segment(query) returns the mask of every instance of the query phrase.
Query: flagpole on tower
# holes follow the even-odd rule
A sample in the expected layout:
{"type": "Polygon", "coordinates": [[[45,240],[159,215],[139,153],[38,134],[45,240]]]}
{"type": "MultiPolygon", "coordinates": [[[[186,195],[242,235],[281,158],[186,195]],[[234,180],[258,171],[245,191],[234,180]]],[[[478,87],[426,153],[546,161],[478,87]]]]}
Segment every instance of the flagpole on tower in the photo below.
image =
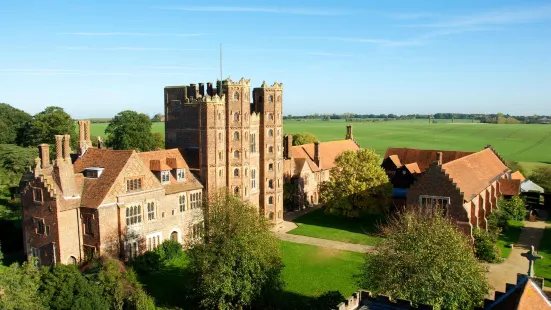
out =
{"type": "MultiPolygon", "coordinates": [[[[222,68],[222,44],[220,44],[220,81],[222,86],[222,79],[223,75],[222,68]]],[[[222,92],[223,91],[219,92],[222,93],[222,92]]]]}

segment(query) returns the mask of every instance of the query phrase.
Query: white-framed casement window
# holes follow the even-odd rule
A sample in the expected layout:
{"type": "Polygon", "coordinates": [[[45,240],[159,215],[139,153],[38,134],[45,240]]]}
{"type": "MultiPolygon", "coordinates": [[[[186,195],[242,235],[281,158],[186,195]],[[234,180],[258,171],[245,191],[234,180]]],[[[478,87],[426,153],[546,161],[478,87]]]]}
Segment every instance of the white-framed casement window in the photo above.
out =
{"type": "Polygon", "coordinates": [[[150,234],[146,236],[146,240],[147,250],[150,251],[151,251],[157,248],[161,243],[163,239],[162,238],[162,232],[155,232],[157,233],[150,234]]]}
{"type": "Polygon", "coordinates": [[[191,229],[192,230],[191,233],[193,239],[197,239],[202,237],[204,228],[204,222],[200,222],[193,225],[191,229]]]}
{"type": "Polygon", "coordinates": [[[132,259],[137,257],[139,254],[139,246],[138,241],[128,241],[126,244],[126,251],[128,259],[132,259]]]}
{"type": "Polygon", "coordinates": [[[167,171],[161,171],[161,183],[169,183],[170,181],[170,171],[166,170],[167,171]]]}
{"type": "Polygon", "coordinates": [[[419,202],[421,207],[430,208],[434,208],[438,207],[443,209],[443,210],[446,215],[448,205],[450,204],[450,197],[435,196],[421,195],[419,199],[419,202]]]}
{"type": "Polygon", "coordinates": [[[199,192],[190,193],[190,208],[191,210],[202,207],[201,206],[202,198],[202,192],[199,191],[199,192]]]}
{"type": "Polygon", "coordinates": [[[186,211],[186,196],[187,195],[183,194],[179,196],[179,204],[180,212],[182,212],[186,211]]]}
{"type": "Polygon", "coordinates": [[[251,169],[251,189],[256,189],[256,169],[251,169]]]}
{"type": "Polygon", "coordinates": [[[141,205],[134,205],[126,208],[126,226],[130,226],[138,224],[142,222],[142,210],[141,205]]]}
{"type": "Polygon", "coordinates": [[[176,169],[176,173],[177,181],[179,181],[179,182],[184,180],[185,178],[185,169],[184,169],[178,168],[180,169],[176,169]]]}
{"type": "Polygon", "coordinates": [[[156,219],[156,215],[155,204],[154,202],[147,202],[147,215],[148,221],[152,221],[156,219]]]}
{"type": "Polygon", "coordinates": [[[34,188],[32,189],[33,197],[33,201],[37,203],[42,203],[43,201],[42,189],[40,188],[34,188]]]}

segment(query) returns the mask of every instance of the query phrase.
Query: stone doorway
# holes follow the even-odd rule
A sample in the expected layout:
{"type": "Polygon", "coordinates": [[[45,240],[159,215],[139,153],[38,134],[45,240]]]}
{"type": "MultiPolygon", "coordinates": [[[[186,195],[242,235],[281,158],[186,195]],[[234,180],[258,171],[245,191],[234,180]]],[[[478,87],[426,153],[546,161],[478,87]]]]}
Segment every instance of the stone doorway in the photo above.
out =
{"type": "Polygon", "coordinates": [[[170,239],[174,241],[178,241],[178,232],[174,231],[173,231],[170,236],[170,239]]]}

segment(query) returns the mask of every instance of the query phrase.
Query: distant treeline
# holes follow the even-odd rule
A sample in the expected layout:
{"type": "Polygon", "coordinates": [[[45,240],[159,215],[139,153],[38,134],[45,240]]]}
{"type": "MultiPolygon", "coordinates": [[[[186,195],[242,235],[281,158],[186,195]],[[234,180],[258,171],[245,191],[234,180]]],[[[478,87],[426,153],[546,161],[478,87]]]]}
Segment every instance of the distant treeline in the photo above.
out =
{"type": "Polygon", "coordinates": [[[333,114],[316,114],[298,116],[290,115],[284,116],[284,119],[290,120],[303,119],[312,119],[335,120],[343,119],[349,121],[356,121],[372,119],[393,120],[429,119],[463,119],[476,120],[485,123],[521,123],[532,124],[551,123],[551,116],[540,115],[526,116],[516,116],[502,113],[490,114],[475,114],[453,113],[418,114],[399,115],[393,114],[357,114],[353,113],[333,114]]]}

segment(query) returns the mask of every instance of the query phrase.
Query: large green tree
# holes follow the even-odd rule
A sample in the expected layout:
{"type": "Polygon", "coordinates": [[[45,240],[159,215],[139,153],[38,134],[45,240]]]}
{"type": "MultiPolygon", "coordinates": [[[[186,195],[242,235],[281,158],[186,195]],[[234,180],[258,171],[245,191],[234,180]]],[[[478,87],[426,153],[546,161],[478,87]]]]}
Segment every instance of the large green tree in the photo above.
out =
{"type": "Polygon", "coordinates": [[[293,145],[300,145],[313,143],[317,141],[318,141],[317,137],[314,135],[310,133],[306,132],[301,132],[303,133],[296,133],[292,135],[293,141],[293,145]]]}
{"type": "Polygon", "coordinates": [[[190,290],[194,300],[201,308],[210,309],[238,309],[250,307],[263,308],[274,293],[282,288],[281,271],[283,267],[278,240],[272,232],[266,219],[260,215],[254,207],[229,194],[221,193],[213,196],[204,211],[205,217],[205,227],[202,241],[194,245],[188,250],[190,279],[190,290]]]}
{"type": "Polygon", "coordinates": [[[17,144],[24,146],[30,146],[34,147],[42,143],[55,144],[55,135],[63,135],[67,134],[71,135],[73,148],[76,143],[75,126],[74,120],[61,107],[50,106],[43,111],[33,116],[32,120],[25,125],[19,132],[16,140],[17,144]]]}
{"type": "Polygon", "coordinates": [[[0,186],[17,186],[26,168],[31,166],[34,164],[34,160],[37,156],[37,152],[35,148],[20,147],[12,144],[0,144],[0,186]]]}
{"type": "Polygon", "coordinates": [[[540,186],[544,189],[546,193],[550,193],[551,191],[551,167],[547,166],[549,167],[539,167],[533,170],[532,174],[530,175],[529,179],[540,186]]]}
{"type": "Polygon", "coordinates": [[[138,113],[134,111],[127,110],[119,113],[114,117],[107,127],[105,131],[107,135],[106,141],[106,145],[115,149],[122,150],[135,149],[139,151],[149,151],[155,149],[157,141],[151,131],[152,122],[146,114],[138,113]]]}
{"type": "Polygon", "coordinates": [[[361,149],[357,151],[346,151],[336,158],[334,168],[332,168],[329,181],[323,182],[320,186],[320,197],[330,212],[341,214],[352,217],[356,217],[360,215],[364,212],[369,212],[376,213],[385,211],[388,206],[392,191],[392,187],[385,172],[380,165],[380,158],[372,149],[361,149]]]}
{"type": "Polygon", "coordinates": [[[396,298],[411,300],[416,303],[420,303],[432,305],[437,309],[471,309],[476,306],[480,306],[489,289],[483,265],[476,260],[468,240],[449,219],[442,216],[440,210],[412,209],[402,211],[393,216],[382,229],[385,238],[378,244],[374,253],[367,255],[360,284],[363,288],[378,294],[383,294],[396,298]]]}
{"type": "Polygon", "coordinates": [[[24,127],[27,123],[31,121],[32,117],[27,113],[21,110],[15,108],[5,103],[0,103],[0,144],[14,144],[16,141],[17,135],[20,129],[24,127]]]}
{"type": "Polygon", "coordinates": [[[42,299],[39,293],[40,281],[40,272],[34,265],[26,263],[22,265],[16,263],[9,266],[9,267],[0,265],[0,309],[12,310],[18,310],[45,309],[42,303],[42,299]]]}

